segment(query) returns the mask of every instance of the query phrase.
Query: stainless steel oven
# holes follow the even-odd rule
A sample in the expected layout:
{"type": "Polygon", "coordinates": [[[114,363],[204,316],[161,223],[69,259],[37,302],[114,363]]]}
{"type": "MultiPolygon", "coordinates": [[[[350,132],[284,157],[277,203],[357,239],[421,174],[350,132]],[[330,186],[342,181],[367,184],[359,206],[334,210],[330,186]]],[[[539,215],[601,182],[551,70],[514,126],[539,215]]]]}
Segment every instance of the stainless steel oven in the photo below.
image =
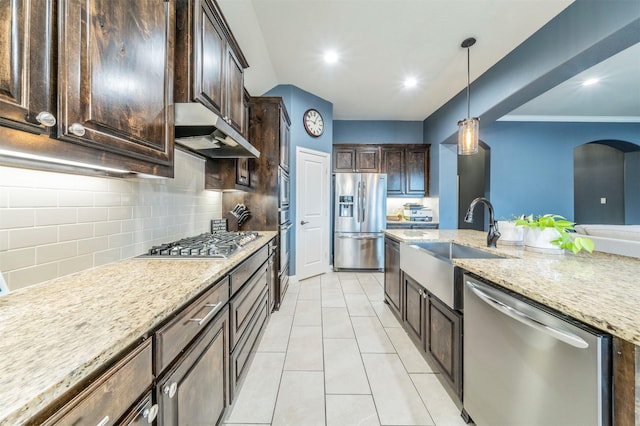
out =
{"type": "Polygon", "coordinates": [[[290,179],[289,175],[282,167],[278,167],[278,176],[279,198],[279,202],[278,207],[281,209],[288,208],[290,201],[290,179]]]}

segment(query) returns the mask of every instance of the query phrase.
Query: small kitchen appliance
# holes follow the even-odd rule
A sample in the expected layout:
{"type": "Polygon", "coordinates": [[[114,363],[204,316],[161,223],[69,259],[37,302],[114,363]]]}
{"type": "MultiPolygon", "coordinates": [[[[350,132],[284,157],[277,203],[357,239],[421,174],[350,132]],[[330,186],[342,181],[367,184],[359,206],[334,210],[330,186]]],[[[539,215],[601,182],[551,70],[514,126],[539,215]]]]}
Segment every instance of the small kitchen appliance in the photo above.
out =
{"type": "Polygon", "coordinates": [[[405,220],[416,221],[420,221],[431,222],[433,219],[433,213],[432,209],[430,209],[420,204],[406,203],[403,210],[403,216],[405,220]]]}

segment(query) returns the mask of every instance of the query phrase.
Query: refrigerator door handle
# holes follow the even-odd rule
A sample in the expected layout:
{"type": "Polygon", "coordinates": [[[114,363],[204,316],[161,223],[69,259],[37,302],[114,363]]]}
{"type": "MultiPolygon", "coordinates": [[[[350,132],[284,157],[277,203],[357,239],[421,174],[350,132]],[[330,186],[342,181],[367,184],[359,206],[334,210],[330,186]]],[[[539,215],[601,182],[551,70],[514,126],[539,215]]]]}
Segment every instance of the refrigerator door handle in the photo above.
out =
{"type": "Polygon", "coordinates": [[[361,222],[365,222],[365,216],[366,210],[365,212],[366,200],[366,190],[367,192],[366,186],[366,182],[364,179],[362,182],[362,210],[362,215],[361,222]]]}
{"type": "Polygon", "coordinates": [[[362,182],[358,181],[357,190],[357,216],[356,220],[357,222],[361,222],[361,218],[362,200],[362,196],[361,183],[362,182]]]}

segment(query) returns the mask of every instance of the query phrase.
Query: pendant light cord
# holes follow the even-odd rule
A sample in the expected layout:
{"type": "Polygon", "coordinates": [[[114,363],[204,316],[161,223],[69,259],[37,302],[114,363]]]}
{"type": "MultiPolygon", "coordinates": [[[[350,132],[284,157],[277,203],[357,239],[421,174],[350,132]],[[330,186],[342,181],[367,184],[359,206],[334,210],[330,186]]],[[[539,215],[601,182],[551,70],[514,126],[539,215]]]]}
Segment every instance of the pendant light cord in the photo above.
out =
{"type": "Polygon", "coordinates": [[[470,66],[470,50],[468,46],[467,48],[467,106],[468,112],[467,117],[470,118],[470,66]]]}

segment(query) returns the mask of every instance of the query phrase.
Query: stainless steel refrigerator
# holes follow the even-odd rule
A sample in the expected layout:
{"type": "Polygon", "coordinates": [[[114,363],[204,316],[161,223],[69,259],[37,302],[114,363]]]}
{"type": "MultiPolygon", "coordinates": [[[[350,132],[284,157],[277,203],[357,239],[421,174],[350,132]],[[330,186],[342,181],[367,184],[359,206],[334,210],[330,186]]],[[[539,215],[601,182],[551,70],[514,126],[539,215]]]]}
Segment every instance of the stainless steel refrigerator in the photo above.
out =
{"type": "Polygon", "coordinates": [[[384,236],[383,232],[386,228],[386,209],[387,175],[378,173],[334,173],[334,270],[384,270],[384,236]]]}

